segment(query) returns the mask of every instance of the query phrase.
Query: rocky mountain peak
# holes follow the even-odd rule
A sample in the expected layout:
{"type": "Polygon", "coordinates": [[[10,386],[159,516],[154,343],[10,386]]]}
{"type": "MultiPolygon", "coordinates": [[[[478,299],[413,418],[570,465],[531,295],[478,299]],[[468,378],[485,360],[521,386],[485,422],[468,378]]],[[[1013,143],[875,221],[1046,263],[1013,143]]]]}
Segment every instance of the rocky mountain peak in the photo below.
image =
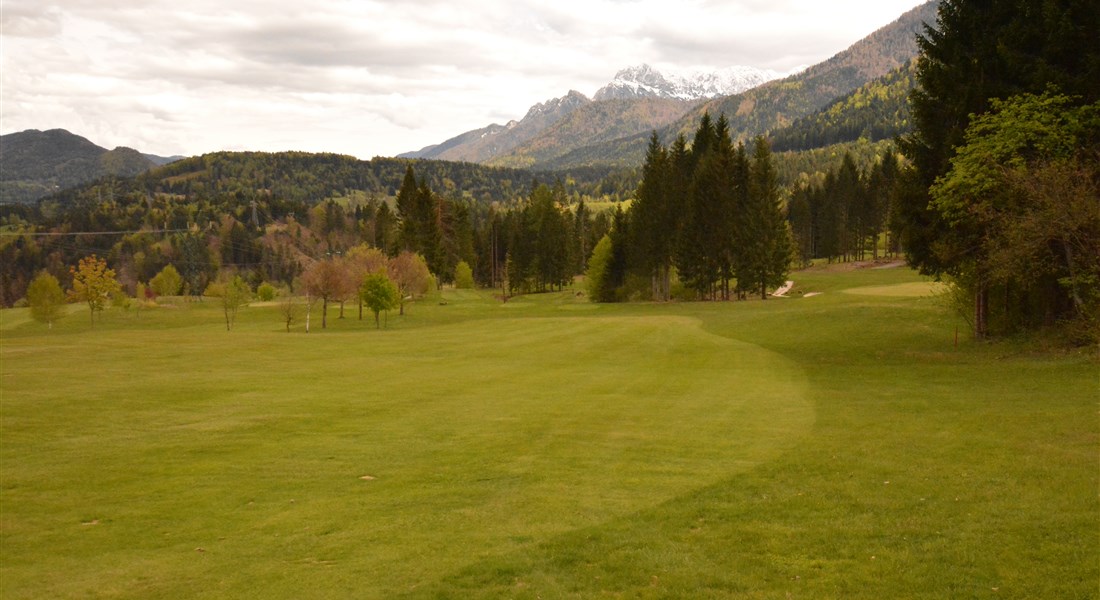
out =
{"type": "Polygon", "coordinates": [[[698,71],[679,73],[664,73],[645,63],[620,70],[611,82],[595,93],[594,100],[624,99],[644,97],[670,98],[684,100],[696,100],[736,94],[786,75],[776,71],[743,66],[735,66],[711,72],[698,71]]]}

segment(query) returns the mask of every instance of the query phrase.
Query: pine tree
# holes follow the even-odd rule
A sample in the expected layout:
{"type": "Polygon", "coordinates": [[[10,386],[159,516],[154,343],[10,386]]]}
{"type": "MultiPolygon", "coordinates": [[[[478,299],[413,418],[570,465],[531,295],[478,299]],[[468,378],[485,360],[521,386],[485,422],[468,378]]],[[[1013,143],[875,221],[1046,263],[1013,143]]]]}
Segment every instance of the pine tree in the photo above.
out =
{"type": "Polygon", "coordinates": [[[748,246],[748,252],[751,257],[752,282],[763,300],[767,298],[767,289],[782,286],[789,271],[792,249],[785,216],[782,211],[775,167],[766,139],[761,136],[755,140],[750,172],[749,197],[750,208],[746,213],[752,221],[750,228],[754,236],[748,246]]]}
{"type": "Polygon", "coordinates": [[[418,244],[421,234],[419,230],[419,217],[418,206],[420,199],[420,190],[412,167],[410,164],[406,170],[403,181],[396,198],[396,205],[397,215],[400,221],[398,239],[399,249],[414,251],[418,248],[418,244]]]}
{"type": "Polygon", "coordinates": [[[722,241],[727,232],[723,227],[725,195],[730,193],[726,181],[726,163],[718,148],[719,140],[709,116],[705,114],[695,137],[690,160],[692,167],[683,223],[676,252],[676,265],[682,280],[702,297],[713,297],[721,274],[722,241]]]}
{"type": "Polygon", "coordinates": [[[668,301],[668,285],[672,254],[672,242],[675,238],[669,226],[669,219],[671,211],[669,192],[670,167],[667,152],[653,131],[642,171],[642,179],[631,208],[633,227],[632,252],[638,258],[639,268],[651,281],[651,295],[654,300],[668,301]]]}

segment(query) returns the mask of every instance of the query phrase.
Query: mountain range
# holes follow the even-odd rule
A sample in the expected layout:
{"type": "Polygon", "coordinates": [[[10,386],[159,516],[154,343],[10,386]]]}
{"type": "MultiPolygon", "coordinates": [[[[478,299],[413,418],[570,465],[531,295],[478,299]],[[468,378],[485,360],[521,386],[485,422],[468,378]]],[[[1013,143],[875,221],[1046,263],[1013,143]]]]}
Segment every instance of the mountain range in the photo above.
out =
{"type": "Polygon", "coordinates": [[[727,115],[734,138],[741,140],[778,131],[829,106],[831,102],[908,64],[918,53],[916,38],[926,24],[935,24],[939,0],[933,0],[915,8],[826,61],[780,79],[772,78],[783,74],[735,67],[722,73],[700,74],[688,78],[664,74],[645,64],[622,70],[590,100],[575,90],[564,97],[534,106],[522,120],[475,130],[400,157],[470,161],[499,166],[530,168],[536,170],[556,170],[587,166],[640,166],[650,132],[656,131],[666,144],[682,133],[690,137],[704,113],[727,115]],[[721,87],[734,79],[741,88],[721,87]],[[740,79],[731,76],[740,70],[746,75],[740,79]]]}
{"type": "MultiPolygon", "coordinates": [[[[532,106],[522,119],[475,130],[397,158],[427,159],[538,171],[604,173],[625,167],[627,174],[642,164],[648,138],[654,130],[666,145],[683,133],[689,140],[704,113],[727,116],[734,139],[745,140],[757,135],[769,135],[778,150],[815,150],[830,144],[891,138],[908,130],[908,93],[914,85],[914,60],[917,54],[916,34],[935,22],[938,0],[934,0],[916,8],[829,59],[794,74],[733,93],[727,92],[755,84],[751,77],[768,78],[777,74],[736,68],[725,73],[697,74],[689,77],[663,73],[645,64],[622,70],[591,99],[576,91],[532,106]]],[[[124,146],[110,151],[66,130],[32,130],[0,136],[0,203],[31,202],[60,190],[108,176],[130,176],[180,158],[145,155],[124,146]]]]}
{"type": "Polygon", "coordinates": [[[789,75],[776,71],[744,66],[735,66],[713,72],[692,72],[684,74],[662,73],[646,63],[619,71],[611,82],[597,91],[593,97],[594,101],[656,97],[692,101],[740,93],[764,83],[789,75]]]}
{"type": "Polygon", "coordinates": [[[599,141],[632,134],[642,129],[663,127],[676,119],[696,101],[738,93],[784,75],[776,71],[737,66],[714,72],[695,72],[684,74],[662,73],[646,63],[618,71],[611,82],[598,90],[592,99],[573,89],[564,96],[533,105],[522,119],[510,121],[504,125],[494,124],[458,135],[439,144],[431,145],[416,151],[400,154],[398,158],[439,159],[525,167],[536,161],[530,155],[546,158],[555,145],[536,141],[533,145],[537,150],[530,152],[523,146],[551,127],[570,117],[574,125],[564,127],[576,143],[599,141]],[[593,108],[595,103],[619,101],[616,105],[593,108]],[[572,113],[586,108],[593,109],[577,117],[572,113]],[[577,136],[578,129],[590,132],[589,137],[577,136]],[[608,119],[611,113],[619,114],[616,118],[608,119]]]}

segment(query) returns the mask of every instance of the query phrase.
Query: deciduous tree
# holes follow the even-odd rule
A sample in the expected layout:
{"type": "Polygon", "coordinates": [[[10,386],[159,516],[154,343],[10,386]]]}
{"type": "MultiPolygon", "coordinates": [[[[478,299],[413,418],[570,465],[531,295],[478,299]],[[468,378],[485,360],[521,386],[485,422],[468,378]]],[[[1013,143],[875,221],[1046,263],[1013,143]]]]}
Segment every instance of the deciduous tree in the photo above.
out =
{"type": "Polygon", "coordinates": [[[149,287],[159,296],[173,296],[179,293],[182,283],[182,278],[180,274],[172,264],[168,264],[149,281],[149,287]]]}
{"type": "Polygon", "coordinates": [[[388,275],[397,287],[400,295],[399,304],[399,314],[404,315],[405,301],[419,295],[426,293],[430,285],[431,275],[423,256],[411,252],[405,251],[390,260],[388,267],[388,275]]]}
{"type": "Polygon", "coordinates": [[[392,310],[400,305],[400,297],[397,287],[384,272],[375,272],[366,276],[359,291],[360,296],[369,309],[374,313],[376,328],[380,327],[379,318],[380,312],[392,310]]]}
{"type": "Polygon", "coordinates": [[[30,307],[32,317],[36,320],[47,324],[51,330],[53,322],[62,316],[65,302],[65,295],[56,277],[43,270],[30,283],[27,290],[27,300],[30,307]]]}
{"type": "Polygon", "coordinates": [[[347,281],[343,263],[331,258],[314,262],[303,274],[302,280],[307,295],[322,300],[322,329],[327,328],[327,311],[328,303],[342,293],[345,288],[347,281]]]}
{"type": "Polygon", "coordinates": [[[459,261],[455,268],[455,273],[454,277],[455,281],[455,287],[459,289],[472,289],[474,286],[473,272],[469,264],[464,261],[459,261]]]}
{"type": "Polygon", "coordinates": [[[95,322],[95,314],[102,311],[111,299],[112,295],[122,289],[116,279],[114,270],[109,268],[105,259],[100,259],[94,254],[79,260],[78,265],[69,269],[73,278],[72,287],[69,293],[71,300],[85,303],[89,308],[91,321],[93,326],[95,322]]]}

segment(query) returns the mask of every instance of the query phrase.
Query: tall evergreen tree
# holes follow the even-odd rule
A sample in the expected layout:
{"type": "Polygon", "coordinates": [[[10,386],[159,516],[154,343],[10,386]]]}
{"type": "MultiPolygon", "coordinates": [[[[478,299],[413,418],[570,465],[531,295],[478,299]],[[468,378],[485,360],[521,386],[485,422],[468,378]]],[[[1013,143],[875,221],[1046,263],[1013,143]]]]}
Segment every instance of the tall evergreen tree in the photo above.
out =
{"type": "Polygon", "coordinates": [[[749,209],[746,215],[751,221],[750,229],[753,236],[746,250],[750,256],[752,283],[763,299],[767,299],[767,289],[782,285],[789,271],[792,249],[785,216],[782,211],[775,166],[766,139],[761,136],[755,140],[750,172],[749,193],[749,209]]]}
{"type": "Polygon", "coordinates": [[[733,277],[737,280],[736,291],[740,299],[750,290],[745,284],[752,279],[748,276],[750,248],[754,241],[753,222],[751,218],[750,185],[750,163],[744,144],[739,142],[734,153],[731,165],[731,171],[733,190],[733,212],[729,225],[732,244],[730,262],[733,277]]]}
{"type": "Polygon", "coordinates": [[[667,153],[654,130],[651,136],[642,173],[642,180],[636,193],[632,207],[633,239],[632,247],[640,268],[651,281],[651,295],[654,300],[668,301],[668,285],[672,254],[672,244],[675,238],[669,227],[670,207],[669,187],[670,167],[667,153]]]}
{"type": "Polygon", "coordinates": [[[713,298],[721,275],[724,243],[728,232],[724,227],[727,202],[732,192],[728,185],[728,162],[719,147],[719,139],[709,115],[705,115],[696,134],[691,153],[692,168],[683,223],[676,254],[676,265],[682,280],[701,296],[713,298]]]}
{"type": "Polygon", "coordinates": [[[398,242],[400,249],[410,251],[414,251],[418,248],[420,236],[419,225],[419,214],[418,207],[420,199],[420,190],[412,167],[410,164],[407,168],[396,198],[396,205],[397,215],[400,220],[398,242]]]}

